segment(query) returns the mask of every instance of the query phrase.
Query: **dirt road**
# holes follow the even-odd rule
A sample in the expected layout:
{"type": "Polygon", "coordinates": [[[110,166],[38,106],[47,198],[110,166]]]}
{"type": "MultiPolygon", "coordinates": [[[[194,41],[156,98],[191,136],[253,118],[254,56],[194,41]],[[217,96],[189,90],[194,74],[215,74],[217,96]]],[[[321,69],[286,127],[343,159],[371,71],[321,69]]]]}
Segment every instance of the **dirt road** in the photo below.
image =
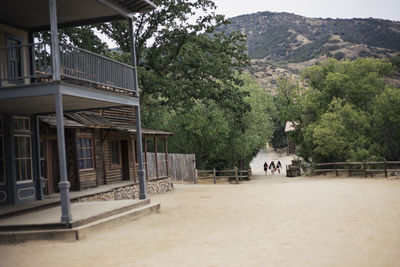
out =
{"type": "Polygon", "coordinates": [[[153,201],[161,201],[161,214],[148,216],[104,231],[77,242],[59,242],[37,241],[14,245],[0,246],[0,266],[192,266],[366,266],[400,266],[400,180],[350,178],[287,178],[275,176],[258,176],[252,181],[237,185],[176,185],[175,191],[153,197],[153,201]]]}

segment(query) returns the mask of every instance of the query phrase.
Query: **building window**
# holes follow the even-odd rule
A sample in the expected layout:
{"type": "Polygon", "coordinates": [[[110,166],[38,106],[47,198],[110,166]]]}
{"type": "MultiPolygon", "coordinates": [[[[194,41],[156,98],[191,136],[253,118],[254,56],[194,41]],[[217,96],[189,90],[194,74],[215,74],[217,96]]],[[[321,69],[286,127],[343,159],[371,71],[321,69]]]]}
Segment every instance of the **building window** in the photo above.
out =
{"type": "Polygon", "coordinates": [[[30,119],[25,117],[13,117],[13,125],[14,131],[23,132],[30,132],[31,129],[30,124],[30,119]]]}
{"type": "Polygon", "coordinates": [[[111,164],[114,165],[120,165],[120,141],[111,141],[111,164]]]}
{"type": "Polygon", "coordinates": [[[5,157],[4,143],[3,136],[3,123],[1,115],[0,118],[0,184],[4,184],[6,182],[5,163],[4,157],[5,157]]]}
{"type": "Polygon", "coordinates": [[[22,69],[22,48],[20,47],[21,43],[21,41],[13,38],[7,38],[7,57],[8,71],[8,75],[9,81],[13,82],[17,81],[23,76],[22,69]]]}
{"type": "Polygon", "coordinates": [[[32,181],[32,173],[31,140],[31,135],[14,135],[15,153],[15,163],[17,179],[17,182],[32,181]]]}
{"type": "Polygon", "coordinates": [[[87,169],[93,169],[94,167],[93,158],[93,141],[91,137],[78,137],[77,140],[77,145],[78,163],[78,167],[80,170],[87,169]]]}
{"type": "Polygon", "coordinates": [[[6,180],[5,166],[4,157],[4,146],[3,137],[0,132],[0,184],[4,184],[6,180]]]}
{"type": "Polygon", "coordinates": [[[40,141],[40,176],[41,178],[45,178],[46,176],[46,167],[45,146],[45,141],[41,140],[40,141]]]}

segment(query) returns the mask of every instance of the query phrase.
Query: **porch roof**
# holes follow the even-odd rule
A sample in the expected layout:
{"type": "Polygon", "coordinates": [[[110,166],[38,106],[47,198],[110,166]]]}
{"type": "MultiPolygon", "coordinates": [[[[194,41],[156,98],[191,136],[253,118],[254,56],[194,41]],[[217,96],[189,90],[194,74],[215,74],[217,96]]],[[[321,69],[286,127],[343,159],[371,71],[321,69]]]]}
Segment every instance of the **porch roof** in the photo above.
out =
{"type": "MultiPolygon", "coordinates": [[[[41,121],[51,126],[56,126],[57,124],[56,117],[54,116],[38,116],[40,120],[41,121]]],[[[78,128],[85,127],[85,126],[75,121],[64,118],[64,127],[67,128],[78,128]]]]}
{"type": "Polygon", "coordinates": [[[117,127],[111,122],[105,118],[93,112],[74,112],[72,113],[65,113],[65,116],[72,120],[76,121],[78,123],[83,125],[87,127],[96,128],[107,128],[112,129],[117,127]]]}
{"type": "MultiPolygon", "coordinates": [[[[119,131],[131,134],[136,134],[136,129],[132,127],[133,128],[122,127],[117,125],[105,118],[93,112],[69,112],[64,114],[64,121],[65,127],[74,128],[79,128],[83,127],[92,128],[113,129],[119,131]]],[[[164,136],[173,135],[173,133],[169,132],[160,131],[154,130],[142,129],[142,135],[153,136],[164,136]]],[[[51,126],[56,126],[56,121],[55,117],[51,116],[40,116],[40,120],[51,126]]]]}
{"type": "MultiPolygon", "coordinates": [[[[115,20],[127,17],[131,17],[133,13],[145,13],[153,10],[157,7],[150,0],[61,0],[57,0],[57,14],[59,27],[65,27],[78,26],[115,20]]],[[[0,22],[22,29],[36,31],[45,30],[50,28],[49,7],[49,0],[1,0],[0,9],[0,22]]]]}

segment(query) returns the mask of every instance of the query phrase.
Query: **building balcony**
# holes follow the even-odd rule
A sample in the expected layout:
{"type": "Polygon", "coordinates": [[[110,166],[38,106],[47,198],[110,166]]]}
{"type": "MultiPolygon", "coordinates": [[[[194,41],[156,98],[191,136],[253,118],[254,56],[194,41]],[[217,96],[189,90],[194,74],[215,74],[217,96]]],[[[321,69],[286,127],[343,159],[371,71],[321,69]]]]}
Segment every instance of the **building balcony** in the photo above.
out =
{"type": "MultiPolygon", "coordinates": [[[[135,95],[134,78],[134,68],[131,66],[92,52],[66,44],[59,44],[61,81],[67,83],[91,88],[117,94],[121,94],[131,96],[135,95]]],[[[14,45],[0,48],[0,88],[52,82],[54,69],[52,65],[52,58],[51,43],[37,43],[14,45]]]]}

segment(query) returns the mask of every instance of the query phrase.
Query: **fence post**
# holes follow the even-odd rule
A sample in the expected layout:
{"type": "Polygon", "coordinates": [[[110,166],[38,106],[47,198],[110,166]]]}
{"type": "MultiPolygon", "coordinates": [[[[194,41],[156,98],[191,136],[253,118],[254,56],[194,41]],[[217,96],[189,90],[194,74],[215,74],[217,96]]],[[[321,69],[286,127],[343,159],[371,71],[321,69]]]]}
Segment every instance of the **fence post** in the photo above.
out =
{"type": "Polygon", "coordinates": [[[348,167],[348,171],[350,178],[351,176],[351,167],[349,166],[351,166],[349,162],[347,163],[348,167]]]}
{"type": "Polygon", "coordinates": [[[213,172],[214,184],[216,184],[216,170],[214,167],[213,172]]]}
{"type": "Polygon", "coordinates": [[[363,163],[364,175],[365,178],[367,178],[366,167],[366,163],[364,159],[363,163]]]}
{"type": "MultiPolygon", "coordinates": [[[[373,168],[373,166],[371,162],[370,164],[370,170],[374,169],[373,168]]],[[[370,174],[372,178],[373,176],[373,172],[371,170],[370,174]]]]}
{"type": "Polygon", "coordinates": [[[235,179],[237,183],[238,181],[238,168],[236,167],[234,167],[235,179]]]}
{"type": "Polygon", "coordinates": [[[385,178],[387,178],[387,163],[385,158],[384,162],[384,166],[385,178]]]}
{"type": "Polygon", "coordinates": [[[198,184],[198,171],[199,170],[195,169],[194,174],[194,184],[198,184]]]}
{"type": "Polygon", "coordinates": [[[337,164],[335,161],[334,169],[335,167],[336,176],[338,176],[337,164]]]}

